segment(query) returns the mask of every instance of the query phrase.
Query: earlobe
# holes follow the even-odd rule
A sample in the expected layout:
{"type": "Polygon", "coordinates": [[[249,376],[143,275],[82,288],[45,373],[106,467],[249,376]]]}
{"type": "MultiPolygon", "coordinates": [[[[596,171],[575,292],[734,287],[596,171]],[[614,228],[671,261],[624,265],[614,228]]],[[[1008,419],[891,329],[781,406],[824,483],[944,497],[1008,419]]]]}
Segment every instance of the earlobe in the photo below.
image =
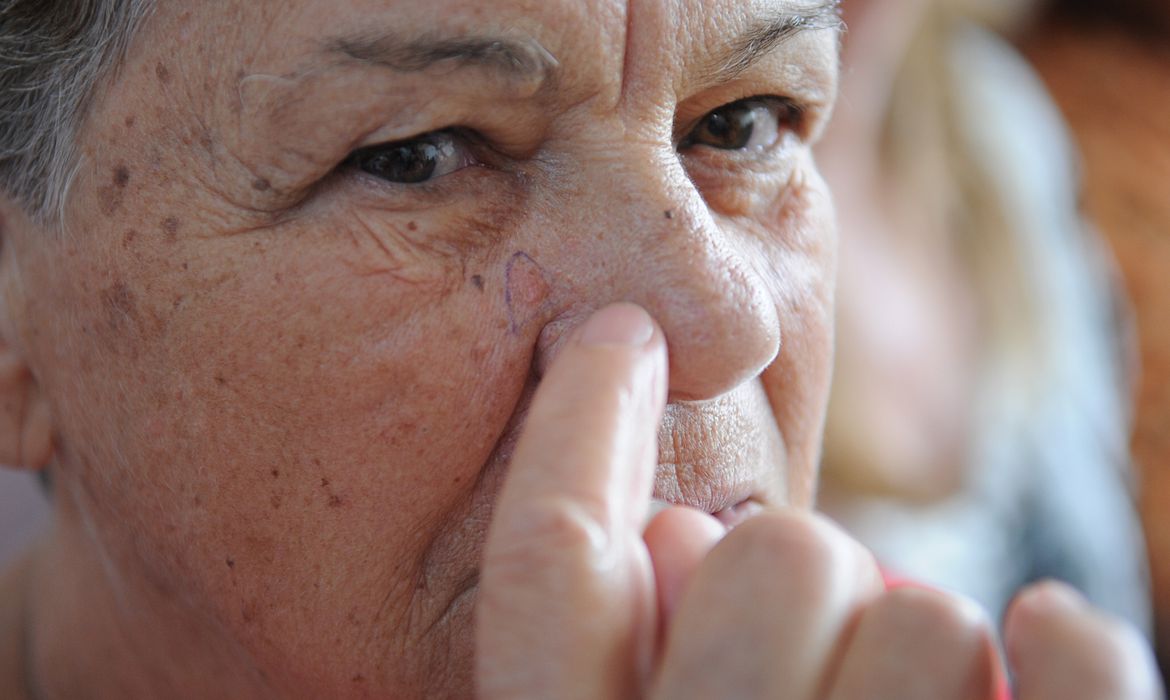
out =
{"type": "Polygon", "coordinates": [[[27,356],[21,345],[19,331],[23,314],[23,297],[20,286],[20,275],[13,257],[11,237],[15,230],[11,223],[15,218],[12,204],[0,197],[0,465],[34,471],[44,469],[51,461],[53,450],[53,431],[50,405],[27,360],[27,356]]]}
{"type": "Polygon", "coordinates": [[[31,372],[18,353],[8,342],[0,338],[0,464],[22,469],[37,470],[44,468],[49,462],[52,455],[51,418],[49,407],[31,372]]]}
{"type": "Polygon", "coordinates": [[[20,447],[21,459],[20,463],[24,468],[38,471],[48,466],[53,453],[51,416],[48,403],[41,392],[32,387],[29,392],[30,399],[22,427],[20,447]]]}

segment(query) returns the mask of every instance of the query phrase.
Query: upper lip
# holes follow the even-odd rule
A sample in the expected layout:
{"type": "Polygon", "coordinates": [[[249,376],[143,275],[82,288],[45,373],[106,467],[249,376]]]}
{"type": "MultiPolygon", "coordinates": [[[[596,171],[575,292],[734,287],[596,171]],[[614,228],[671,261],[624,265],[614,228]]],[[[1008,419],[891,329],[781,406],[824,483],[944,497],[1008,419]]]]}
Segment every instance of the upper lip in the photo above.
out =
{"type": "MultiPolygon", "coordinates": [[[[778,433],[773,435],[755,414],[748,400],[744,403],[729,395],[701,403],[672,403],[667,405],[658,436],[659,451],[652,498],[665,503],[690,507],[716,516],[742,504],[770,505],[784,499],[783,442],[778,433]]],[[[509,463],[531,401],[529,396],[522,399],[519,408],[511,417],[509,426],[492,452],[500,465],[509,463]]],[[[745,513],[739,512],[729,519],[736,520],[745,513]]]]}
{"type": "Polygon", "coordinates": [[[762,440],[744,440],[758,430],[739,412],[724,406],[710,406],[691,404],[670,404],[667,409],[659,435],[659,461],[655,476],[653,498],[676,505],[685,505],[714,515],[748,501],[764,502],[769,479],[778,475],[766,473],[770,469],[762,440]]]}

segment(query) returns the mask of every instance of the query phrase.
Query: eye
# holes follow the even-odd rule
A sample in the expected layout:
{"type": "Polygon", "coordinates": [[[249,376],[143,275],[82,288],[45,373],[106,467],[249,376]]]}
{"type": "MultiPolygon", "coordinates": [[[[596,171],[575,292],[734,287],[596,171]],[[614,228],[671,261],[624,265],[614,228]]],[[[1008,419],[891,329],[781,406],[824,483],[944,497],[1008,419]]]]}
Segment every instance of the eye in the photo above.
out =
{"type": "Polygon", "coordinates": [[[452,130],[443,130],[404,140],[366,147],[354,151],[347,159],[346,163],[368,174],[393,183],[414,184],[426,182],[452,173],[477,163],[464,139],[452,130]]]}
{"type": "Polygon", "coordinates": [[[722,150],[766,150],[776,143],[784,131],[799,130],[802,114],[801,108],[786,99],[777,97],[752,97],[722,106],[706,115],[680,145],[680,149],[700,145],[722,150]]]}

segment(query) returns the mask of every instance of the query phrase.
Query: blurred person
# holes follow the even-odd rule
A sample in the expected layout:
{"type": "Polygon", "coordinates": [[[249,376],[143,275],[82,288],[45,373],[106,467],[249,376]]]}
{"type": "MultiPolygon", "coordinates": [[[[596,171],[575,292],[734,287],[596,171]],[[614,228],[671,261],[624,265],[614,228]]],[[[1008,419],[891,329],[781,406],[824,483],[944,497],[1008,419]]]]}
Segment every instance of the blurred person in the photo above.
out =
{"type": "MultiPolygon", "coordinates": [[[[836,241],[832,206],[810,153],[835,104],[839,33],[835,4],[802,0],[742,1],[309,0],[217,3],[9,0],[0,6],[0,461],[52,477],[53,531],[0,580],[0,696],[7,698],[660,698],[925,699],[993,698],[1000,675],[987,618],[966,600],[934,590],[887,589],[871,553],[811,511],[831,365],[836,241]]],[[[1013,607],[1005,637],[1021,700],[1158,697],[1159,690],[1138,634],[1056,583],[1029,588],[1013,607]]]]}
{"type": "Polygon", "coordinates": [[[999,616],[1020,584],[1047,576],[1067,580],[1096,603],[1144,627],[1148,625],[1148,596],[1142,543],[1133,508],[1126,444],[1130,402],[1124,319],[1111,284],[1108,257],[1077,212],[1074,160],[1058,114],[1024,61],[987,27],[1007,29],[1026,20],[1035,9],[1030,3],[964,3],[953,0],[850,0],[844,4],[847,23],[841,104],[819,155],[839,207],[842,237],[836,377],[828,415],[821,506],[861,538],[891,570],[970,595],[999,616]]]}
{"type": "Polygon", "coordinates": [[[1084,186],[1083,207],[1101,229],[1115,253],[1135,312],[1140,367],[1132,448],[1140,479],[1139,502],[1151,562],[1156,635],[1164,672],[1170,671],[1170,468],[1170,295],[1170,124],[1164,116],[1170,112],[1170,4],[1162,0],[1059,0],[1048,3],[1046,11],[1019,41],[1045,81],[1071,128],[1081,154],[1084,186]]]}

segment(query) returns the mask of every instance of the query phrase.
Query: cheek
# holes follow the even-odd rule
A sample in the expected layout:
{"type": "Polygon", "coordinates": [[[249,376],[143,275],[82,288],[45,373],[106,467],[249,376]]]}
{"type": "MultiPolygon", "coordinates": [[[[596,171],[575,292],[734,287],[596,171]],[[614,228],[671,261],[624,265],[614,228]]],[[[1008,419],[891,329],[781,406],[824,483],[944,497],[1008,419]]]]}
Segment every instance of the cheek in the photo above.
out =
{"type": "MultiPolygon", "coordinates": [[[[524,253],[496,254],[491,248],[431,255],[410,240],[386,242],[393,234],[369,225],[352,241],[347,230],[260,231],[217,239],[179,242],[97,253],[121,261],[103,284],[92,275],[73,287],[80,312],[66,348],[81,385],[59,388],[63,406],[87,406],[87,414],[66,416],[64,431],[68,444],[84,448],[69,454],[115,542],[156,587],[196,599],[247,640],[284,639],[309,647],[338,638],[355,645],[392,633],[373,622],[380,612],[387,620],[437,618],[475,559],[434,555],[435,546],[456,552],[473,551],[482,535],[469,504],[481,503],[482,473],[526,385],[531,357],[519,328],[532,326],[551,289],[540,266],[524,253]],[[97,323],[104,329],[97,339],[83,330],[97,323]],[[415,592],[417,580],[427,580],[427,591],[415,592]]],[[[404,221],[404,239],[429,233],[420,218],[414,230],[404,221]]]]}
{"type": "Polygon", "coordinates": [[[834,291],[836,260],[836,226],[828,193],[818,174],[809,168],[798,181],[799,185],[780,201],[763,230],[771,236],[761,236],[760,273],[773,284],[782,337],[781,352],[762,377],[773,412],[786,444],[789,470],[789,490],[793,506],[812,507],[830,385],[834,337],[834,291]]]}

